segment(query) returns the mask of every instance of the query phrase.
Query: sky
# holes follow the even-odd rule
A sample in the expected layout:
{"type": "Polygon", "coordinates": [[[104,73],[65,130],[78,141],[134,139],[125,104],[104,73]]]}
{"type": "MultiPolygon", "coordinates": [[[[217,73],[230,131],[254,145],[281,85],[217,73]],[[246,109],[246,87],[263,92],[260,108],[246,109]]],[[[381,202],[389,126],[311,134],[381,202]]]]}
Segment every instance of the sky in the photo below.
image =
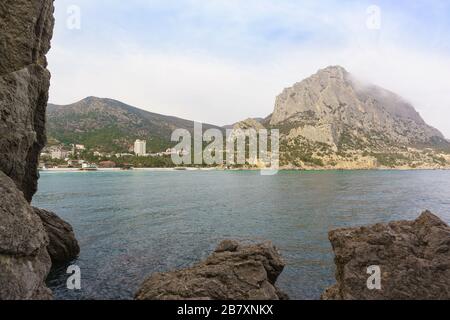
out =
{"type": "Polygon", "coordinates": [[[48,59],[52,78],[49,102],[57,104],[69,104],[90,96],[110,98],[150,111],[218,125],[231,124],[249,117],[265,117],[273,111],[276,96],[285,88],[330,65],[341,65],[358,78],[379,85],[397,93],[412,103],[426,121],[450,139],[450,0],[353,1],[347,0],[62,0],[56,0],[54,37],[48,59]]]}

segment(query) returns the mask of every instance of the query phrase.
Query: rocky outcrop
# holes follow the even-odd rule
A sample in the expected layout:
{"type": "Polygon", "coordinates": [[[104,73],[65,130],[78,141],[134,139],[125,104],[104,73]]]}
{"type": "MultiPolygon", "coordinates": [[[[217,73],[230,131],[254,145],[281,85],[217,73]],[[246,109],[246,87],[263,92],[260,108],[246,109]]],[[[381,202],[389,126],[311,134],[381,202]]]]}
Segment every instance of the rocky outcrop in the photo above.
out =
{"type": "Polygon", "coordinates": [[[46,142],[45,125],[45,117],[50,77],[45,56],[49,49],[54,22],[53,13],[53,0],[3,0],[0,4],[0,146],[1,153],[0,160],[0,299],[48,299],[52,297],[51,291],[43,284],[51,266],[51,259],[47,247],[54,261],[71,257],[79,249],[70,227],[52,214],[33,209],[29,204],[37,188],[39,155],[46,142]],[[41,215],[45,228],[37,213],[41,215]]]}
{"type": "Polygon", "coordinates": [[[239,129],[244,130],[249,129],[253,129],[257,131],[264,129],[265,129],[264,125],[262,123],[263,119],[261,119],[249,118],[245,120],[237,123],[233,125],[232,129],[237,130],[239,129]]]}
{"type": "Polygon", "coordinates": [[[291,168],[315,169],[319,168],[328,169],[416,168],[429,169],[450,168],[450,144],[438,130],[428,125],[410,103],[401,97],[390,91],[361,81],[340,66],[330,66],[284,90],[276,99],[274,111],[264,123],[269,128],[280,129],[280,163],[282,167],[291,168]]]}
{"type": "Polygon", "coordinates": [[[190,299],[237,300],[270,300],[287,299],[286,295],[276,288],[275,283],[284,267],[284,263],[276,248],[270,242],[256,245],[242,245],[235,241],[226,240],[219,245],[213,254],[205,260],[190,268],[172,272],[152,274],[143,284],[135,296],[137,300],[167,300],[190,299]]]}
{"type": "Polygon", "coordinates": [[[18,190],[14,182],[2,172],[0,170],[0,300],[11,299],[46,299],[51,298],[51,291],[45,287],[44,281],[51,267],[51,262],[47,250],[48,238],[43,226],[38,216],[34,213],[33,209],[25,199],[22,192],[18,190]]]}
{"type": "Polygon", "coordinates": [[[329,236],[335,255],[337,284],[330,288],[323,294],[322,299],[342,299],[346,300],[357,299],[415,299],[419,300],[428,299],[450,299],[450,227],[436,216],[427,211],[414,221],[400,221],[366,227],[342,229],[329,232],[329,236]],[[379,266],[381,289],[369,289],[367,283],[377,279],[369,279],[373,272],[368,273],[368,268],[372,266],[379,266]]]}
{"type": "Polygon", "coordinates": [[[71,225],[66,222],[53,213],[43,209],[33,208],[34,212],[39,216],[43,224],[49,239],[49,243],[47,249],[53,264],[59,264],[68,262],[77,258],[80,251],[80,249],[71,225]]]}
{"type": "Polygon", "coordinates": [[[323,126],[327,129],[322,132],[329,138],[322,137],[319,133],[320,140],[331,141],[337,145],[346,127],[367,132],[383,132],[394,141],[407,144],[419,141],[427,142],[434,137],[444,139],[443,135],[437,130],[427,125],[411,104],[394,93],[379,87],[361,82],[340,66],[332,66],[321,70],[314,75],[284,90],[276,99],[275,109],[270,121],[271,125],[277,125],[286,122],[296,122],[300,125],[312,125],[318,129],[323,126]]]}
{"type": "Polygon", "coordinates": [[[30,201],[37,188],[38,174],[37,170],[39,153],[46,143],[45,126],[45,110],[47,102],[50,77],[45,56],[49,49],[54,21],[52,0],[5,0],[0,3],[0,72],[0,148],[1,152],[0,163],[0,170],[13,179],[19,189],[23,191],[25,198],[30,201]]]}

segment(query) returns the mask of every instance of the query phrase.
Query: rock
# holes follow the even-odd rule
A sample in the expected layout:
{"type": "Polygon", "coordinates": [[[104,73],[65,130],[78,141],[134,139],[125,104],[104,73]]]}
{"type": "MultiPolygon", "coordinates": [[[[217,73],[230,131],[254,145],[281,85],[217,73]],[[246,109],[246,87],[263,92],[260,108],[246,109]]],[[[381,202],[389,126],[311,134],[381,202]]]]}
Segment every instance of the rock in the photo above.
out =
{"type": "Polygon", "coordinates": [[[322,299],[342,299],[346,300],[359,299],[387,299],[391,300],[410,299],[422,300],[427,299],[450,299],[450,227],[431,212],[427,211],[414,221],[400,221],[366,227],[341,229],[329,232],[329,236],[335,255],[337,284],[330,288],[322,295],[322,299]],[[369,290],[367,284],[369,276],[367,268],[371,266],[379,266],[381,274],[381,290],[369,290]]]}
{"type": "Polygon", "coordinates": [[[450,168],[450,144],[438,130],[428,125],[410,103],[401,97],[386,89],[360,81],[340,66],[330,66],[284,90],[276,99],[274,111],[267,121],[266,127],[280,130],[280,163],[282,167],[294,167],[306,169],[322,168],[334,169],[413,168],[450,168]]]}
{"type": "MultiPolygon", "coordinates": [[[[384,133],[392,140],[406,143],[419,142],[427,142],[434,137],[445,138],[438,130],[427,125],[411,104],[402,98],[391,92],[379,87],[361,82],[343,68],[339,66],[331,66],[319,71],[310,77],[286,89],[277,97],[274,111],[270,121],[270,125],[277,125],[287,121],[292,123],[298,122],[304,125],[312,124],[318,134],[322,126],[326,128],[322,131],[323,138],[319,134],[320,142],[334,141],[336,145],[344,128],[348,126],[362,131],[371,130],[384,133]],[[407,131],[402,129],[412,129],[407,131]]],[[[315,135],[311,132],[309,139],[314,139],[315,135]]]]}
{"type": "Polygon", "coordinates": [[[233,240],[223,240],[217,247],[215,250],[216,253],[224,252],[228,251],[230,252],[234,252],[238,249],[239,245],[239,244],[237,241],[233,240]]]}
{"type": "Polygon", "coordinates": [[[242,129],[241,130],[253,129],[257,131],[264,129],[265,129],[264,125],[261,122],[264,120],[262,119],[249,118],[245,120],[237,123],[233,125],[233,129],[236,130],[242,129]]]}
{"type": "Polygon", "coordinates": [[[0,300],[11,299],[47,299],[51,298],[51,294],[50,290],[46,288],[44,281],[51,267],[51,262],[46,248],[48,244],[48,237],[40,220],[13,181],[2,172],[0,170],[0,300]]]}
{"type": "Polygon", "coordinates": [[[53,13],[53,0],[3,0],[0,4],[0,62],[0,130],[0,149],[2,153],[0,160],[0,170],[13,179],[13,180],[29,202],[36,191],[38,175],[37,167],[39,154],[46,142],[45,127],[45,110],[48,98],[50,74],[46,68],[47,64],[45,56],[50,47],[50,42],[54,22],[53,13]]]}
{"type": "Polygon", "coordinates": [[[226,240],[219,245],[214,253],[205,260],[187,269],[163,273],[155,273],[145,280],[135,297],[139,300],[168,300],[191,299],[238,300],[270,300],[287,299],[286,295],[277,289],[275,283],[285,265],[278,251],[270,242],[254,245],[241,245],[234,241],[226,240]]]}
{"type": "Polygon", "coordinates": [[[41,221],[29,204],[37,188],[38,171],[37,170],[39,154],[46,142],[45,129],[45,109],[47,104],[50,74],[46,68],[47,64],[45,56],[49,49],[54,21],[53,16],[53,0],[1,0],[0,5],[0,147],[1,152],[0,163],[0,299],[48,299],[52,297],[51,292],[45,285],[44,281],[51,266],[50,256],[47,251],[48,237],[41,221]]]}
{"type": "Polygon", "coordinates": [[[78,256],[80,249],[71,225],[66,222],[53,213],[42,209],[33,208],[34,212],[39,216],[49,237],[49,242],[47,249],[53,264],[67,263],[74,259],[78,256]]]}

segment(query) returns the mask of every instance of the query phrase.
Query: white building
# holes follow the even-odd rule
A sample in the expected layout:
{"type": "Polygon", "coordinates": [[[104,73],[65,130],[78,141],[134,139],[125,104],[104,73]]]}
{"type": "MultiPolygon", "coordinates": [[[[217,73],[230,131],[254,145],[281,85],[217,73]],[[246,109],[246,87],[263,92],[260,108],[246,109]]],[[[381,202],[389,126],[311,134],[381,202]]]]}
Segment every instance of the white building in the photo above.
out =
{"type": "Polygon", "coordinates": [[[75,149],[80,150],[86,150],[85,145],[79,144],[75,144],[75,149]]]}
{"type": "Polygon", "coordinates": [[[146,141],[137,139],[139,140],[137,140],[135,141],[134,146],[134,153],[138,156],[145,156],[146,154],[146,141]]]}
{"type": "Polygon", "coordinates": [[[55,148],[50,151],[50,155],[52,159],[59,159],[61,160],[67,157],[68,153],[68,152],[60,148],[55,148]]]}
{"type": "Polygon", "coordinates": [[[118,158],[124,157],[133,156],[133,154],[127,153],[119,153],[115,154],[115,157],[118,158]]]}

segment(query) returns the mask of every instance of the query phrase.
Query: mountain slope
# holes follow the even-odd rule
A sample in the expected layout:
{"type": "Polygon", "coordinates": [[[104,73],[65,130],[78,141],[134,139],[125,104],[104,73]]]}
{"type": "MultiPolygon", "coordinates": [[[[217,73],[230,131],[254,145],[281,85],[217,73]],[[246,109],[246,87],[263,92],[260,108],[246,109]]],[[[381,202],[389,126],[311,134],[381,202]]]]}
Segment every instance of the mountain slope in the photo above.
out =
{"type": "Polygon", "coordinates": [[[438,130],[426,124],[411,104],[392,92],[373,85],[361,83],[343,68],[338,66],[333,66],[318,71],[316,74],[284,90],[276,99],[274,111],[270,118],[268,127],[280,129],[282,136],[281,152],[283,164],[299,167],[320,166],[343,168],[402,167],[445,166],[449,164],[445,154],[450,150],[450,144],[438,130]]]}
{"type": "MultiPolygon", "coordinates": [[[[64,106],[49,104],[47,108],[47,131],[49,139],[55,139],[62,143],[69,144],[73,143],[84,144],[90,149],[96,149],[108,152],[112,151],[123,152],[127,151],[136,139],[147,139],[147,149],[153,152],[161,151],[175,144],[169,141],[172,133],[177,127],[193,131],[194,122],[176,117],[162,115],[145,111],[111,99],[88,97],[76,103],[64,106]]],[[[219,128],[208,124],[203,124],[203,129],[219,128]]]]}

